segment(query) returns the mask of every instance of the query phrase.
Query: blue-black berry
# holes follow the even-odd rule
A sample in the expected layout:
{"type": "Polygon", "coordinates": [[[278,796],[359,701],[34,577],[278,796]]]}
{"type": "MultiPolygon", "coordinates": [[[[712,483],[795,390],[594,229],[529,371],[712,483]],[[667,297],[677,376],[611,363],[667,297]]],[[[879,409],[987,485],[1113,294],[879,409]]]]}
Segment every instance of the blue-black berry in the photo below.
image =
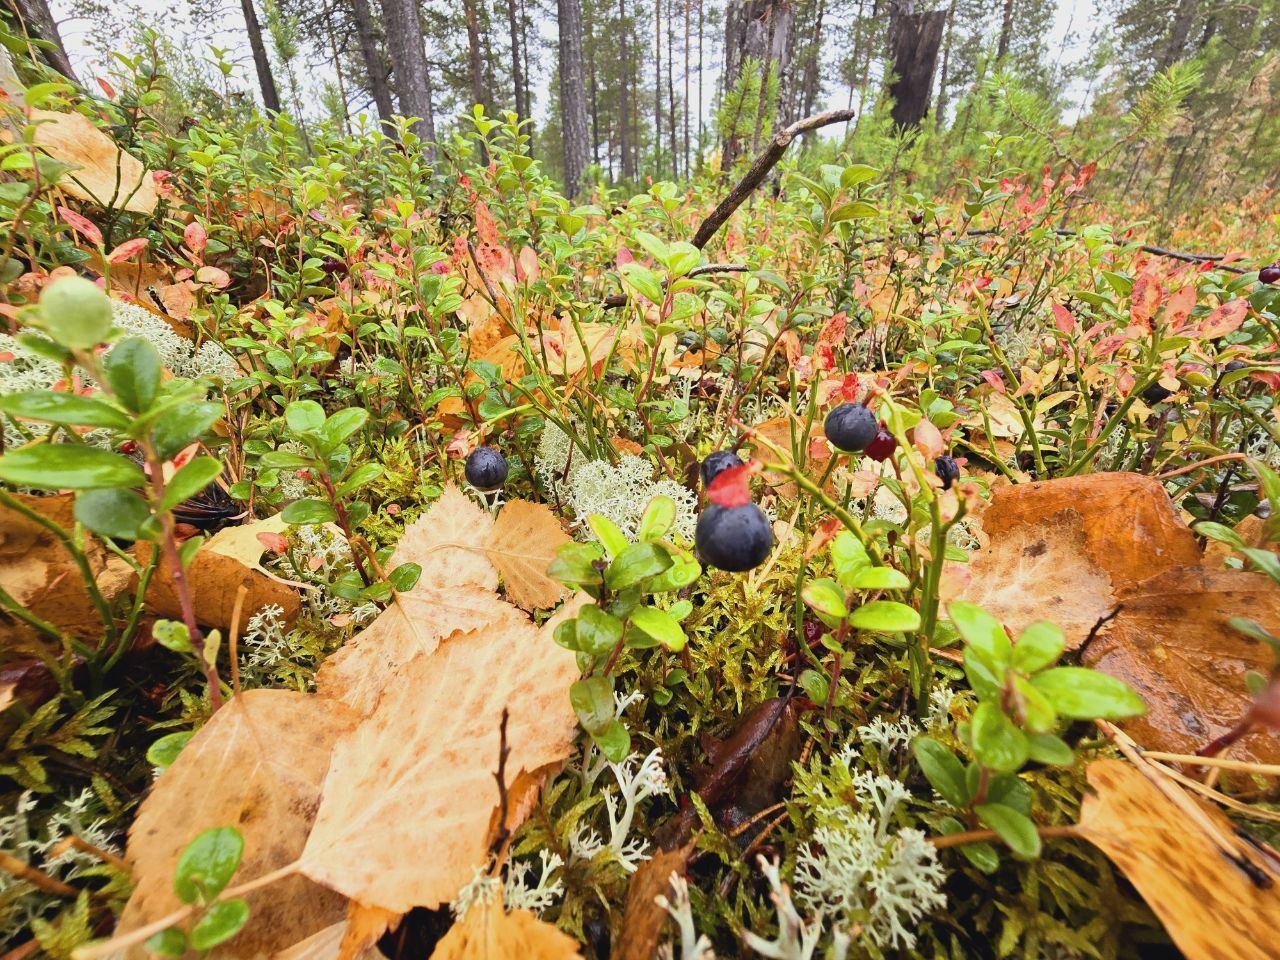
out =
{"type": "Polygon", "coordinates": [[[1157,382],[1150,385],[1140,395],[1143,402],[1149,406],[1153,406],[1165,400],[1172,395],[1174,391],[1168,389],[1161,385],[1157,382]]]}
{"type": "Polygon", "coordinates": [[[467,457],[464,470],[467,481],[473,486],[482,491],[492,491],[501,487],[506,481],[508,474],[508,464],[503,454],[493,447],[484,446],[476,449],[467,457]]]}
{"type": "Polygon", "coordinates": [[[695,542],[699,556],[706,563],[730,572],[743,572],[759,566],[768,556],[773,544],[771,525],[763,512],[756,504],[749,503],[741,506],[725,507],[714,504],[707,506],[699,516],[695,533],[695,542]]]}
{"type": "Polygon", "coordinates": [[[1276,262],[1264,267],[1259,271],[1259,279],[1262,283],[1276,285],[1280,285],[1280,261],[1276,262]]]}
{"type": "Polygon", "coordinates": [[[716,477],[725,470],[734,467],[742,466],[743,462],[736,452],[732,450],[721,450],[708,455],[702,463],[700,469],[701,478],[704,489],[709,486],[716,477]]]}
{"type": "Polygon", "coordinates": [[[875,417],[867,407],[860,404],[850,403],[842,403],[829,412],[824,422],[824,431],[827,438],[838,449],[846,453],[863,452],[876,437],[879,428],[875,417]]]}
{"type": "Polygon", "coordinates": [[[960,469],[954,458],[948,455],[942,455],[935,458],[935,472],[942,483],[943,489],[950,489],[952,485],[960,479],[960,469]]]}

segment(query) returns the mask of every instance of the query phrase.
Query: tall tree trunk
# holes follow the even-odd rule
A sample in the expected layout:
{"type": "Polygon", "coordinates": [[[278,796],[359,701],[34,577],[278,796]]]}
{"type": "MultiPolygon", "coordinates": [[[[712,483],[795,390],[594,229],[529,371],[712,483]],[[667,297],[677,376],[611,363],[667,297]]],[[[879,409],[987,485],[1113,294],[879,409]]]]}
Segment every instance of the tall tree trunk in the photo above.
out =
{"type": "Polygon", "coordinates": [[[698,63],[697,67],[698,77],[698,136],[697,141],[698,169],[701,170],[704,147],[704,103],[705,99],[704,90],[704,0],[698,0],[698,63]]]}
{"type": "Polygon", "coordinates": [[[667,27],[667,55],[668,123],[670,144],[672,179],[678,179],[679,142],[673,77],[674,59],[674,22],[675,0],[671,0],[668,4],[667,27]]]}
{"type": "Polygon", "coordinates": [[[1173,20],[1157,63],[1157,70],[1164,70],[1175,62],[1180,59],[1186,48],[1194,21],[1198,5],[1196,0],[1178,0],[1173,20]]]}
{"type": "Polygon", "coordinates": [[[566,196],[573,197],[579,192],[581,175],[587,164],[587,115],[584,91],[583,29],[581,0],[557,0],[558,14],[560,98],[562,130],[563,161],[566,196]]]}
{"type": "Polygon", "coordinates": [[[265,108],[273,112],[280,112],[280,99],[263,39],[262,30],[252,0],[240,0],[245,21],[252,54],[265,108]]]}
{"type": "Polygon", "coordinates": [[[825,0],[818,0],[816,15],[810,42],[810,47],[805,66],[804,87],[801,109],[793,119],[797,120],[815,113],[820,84],[822,40],[825,12],[825,0]]]}
{"type": "Polygon", "coordinates": [[[529,108],[523,87],[524,81],[522,71],[520,33],[518,28],[516,8],[516,0],[508,0],[507,6],[512,60],[514,109],[518,116],[523,119],[529,115],[529,108]]]}
{"type": "Polygon", "coordinates": [[[630,130],[630,100],[632,93],[630,62],[628,48],[628,36],[630,29],[626,14],[626,0],[618,0],[618,9],[621,56],[620,74],[622,85],[620,100],[620,167],[621,177],[625,180],[632,179],[634,174],[630,156],[631,143],[630,130]]]}
{"type": "Polygon", "coordinates": [[[900,127],[917,127],[928,111],[935,69],[946,15],[946,11],[937,10],[921,13],[900,13],[891,18],[890,35],[894,81],[887,90],[894,102],[891,114],[893,121],[900,127]]]}
{"type": "Polygon", "coordinates": [[[468,44],[468,62],[472,105],[487,106],[483,69],[483,63],[480,46],[480,35],[475,0],[464,0],[463,4],[468,44]]]}
{"type": "Polygon", "coordinates": [[[394,128],[392,121],[395,111],[388,82],[390,73],[386,57],[380,46],[368,0],[350,0],[356,26],[357,35],[367,75],[367,80],[379,117],[386,131],[390,134],[394,128]]]}
{"type": "Polygon", "coordinates": [[[950,76],[950,64],[952,43],[954,32],[954,22],[957,3],[956,0],[950,0],[945,27],[945,33],[942,51],[942,61],[937,100],[936,117],[939,122],[944,122],[946,109],[948,105],[948,94],[947,87],[950,76]]]}
{"type": "Polygon", "coordinates": [[[690,170],[690,50],[691,26],[691,0],[685,0],[684,19],[684,38],[683,53],[684,69],[683,73],[684,81],[683,98],[684,102],[683,123],[683,161],[686,177],[690,170]]]}
{"type": "Polygon", "coordinates": [[[654,156],[654,172],[660,176],[661,166],[662,140],[662,76],[661,39],[662,35],[661,12],[661,0],[655,0],[655,76],[654,99],[655,121],[654,156]]]}
{"type": "Polygon", "coordinates": [[[430,158],[435,159],[435,133],[431,84],[421,24],[416,0],[382,0],[382,4],[388,39],[388,47],[393,66],[401,114],[416,118],[412,128],[419,137],[431,143],[427,153],[430,158]]]}
{"type": "Polygon", "coordinates": [[[346,137],[349,133],[349,104],[346,87],[332,14],[332,9],[328,0],[324,0],[323,9],[326,31],[330,44],[333,66],[335,71],[338,92],[342,107],[342,112],[339,119],[341,133],[346,137]]]}
{"type": "Polygon", "coordinates": [[[589,34],[587,38],[586,47],[589,52],[587,56],[589,79],[590,109],[591,153],[593,164],[600,165],[599,150],[600,139],[599,132],[599,112],[595,54],[596,38],[589,34]]]}
{"type": "Polygon", "coordinates": [[[39,48],[39,54],[51,68],[78,85],[79,81],[64,47],[57,22],[53,16],[46,0],[5,0],[4,7],[12,12],[20,27],[30,38],[54,44],[51,48],[39,48]]]}
{"type": "Polygon", "coordinates": [[[1003,61],[1009,53],[1012,38],[1014,14],[1014,0],[1004,0],[1001,27],[997,51],[997,61],[1003,61]]]}

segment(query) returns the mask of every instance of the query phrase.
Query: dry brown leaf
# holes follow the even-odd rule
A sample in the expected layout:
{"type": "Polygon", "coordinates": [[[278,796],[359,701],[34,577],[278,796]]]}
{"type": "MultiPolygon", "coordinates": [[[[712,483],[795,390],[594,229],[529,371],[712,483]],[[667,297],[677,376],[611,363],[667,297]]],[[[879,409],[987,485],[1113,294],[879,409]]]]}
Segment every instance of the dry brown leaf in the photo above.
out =
{"type": "MultiPolygon", "coordinates": [[[[239,589],[242,584],[248,590],[242,609],[240,629],[255,612],[269,605],[281,606],[283,623],[290,627],[300,613],[301,601],[296,588],[262,568],[260,561],[266,548],[257,538],[258,533],[280,533],[288,526],[278,516],[222,530],[199,548],[186,571],[197,622],[229,632],[239,589]]],[[[181,618],[182,612],[168,564],[162,561],[152,578],[146,597],[147,608],[161,616],[181,618]]],[[[144,546],[145,555],[150,556],[150,546],[144,546]]]]}
{"type": "Polygon", "coordinates": [[[514,499],[504,505],[484,545],[486,555],[501,574],[508,598],[525,610],[544,609],[554,606],[565,595],[564,587],[546,573],[560,546],[571,541],[553,512],[545,505],[514,499]]]}
{"type": "MultiPolygon", "coordinates": [[[[1280,924],[1280,896],[1276,889],[1280,873],[1271,873],[1265,887],[1223,855],[1197,822],[1174,804],[1135,767],[1117,760],[1097,760],[1086,771],[1092,791],[1085,794],[1078,832],[1106,853],[1151,906],[1178,947],[1189,960],[1267,960],[1276,956],[1272,933],[1280,924]]],[[[1205,814],[1220,823],[1229,836],[1233,832],[1229,821],[1217,811],[1204,807],[1205,814]]]]}
{"type": "MultiPolygon", "coordinates": [[[[33,613],[76,637],[96,644],[103,636],[103,623],[94,606],[80,572],[70,555],[52,533],[39,524],[7,506],[0,505],[0,587],[33,613]]],[[[74,528],[74,496],[70,494],[37,497],[14,494],[18,502],[68,531],[74,528]]],[[[0,636],[5,646],[34,639],[37,635],[30,627],[0,611],[0,636]]],[[[86,550],[91,572],[96,578],[106,569],[106,551],[95,537],[87,536],[86,550]]]]}
{"type": "Polygon", "coordinates": [[[334,924],[289,947],[271,955],[271,960],[379,960],[385,956],[374,945],[360,946],[344,956],[343,945],[351,929],[349,922],[345,920],[334,924]]]}
{"type": "Polygon", "coordinates": [[[566,691],[579,674],[574,655],[553,642],[550,626],[539,630],[526,620],[517,626],[460,632],[446,639],[432,655],[414,657],[389,679],[373,713],[336,744],[315,825],[299,865],[306,875],[366,905],[403,913],[415,906],[433,908],[451,900],[485,860],[490,815],[499,798],[494,777],[499,751],[499,728],[504,707],[509,711],[507,743],[511,751],[507,769],[513,777],[568,756],[577,724],[566,691]]]}
{"type": "Polygon", "coordinates": [[[1152,478],[1126,473],[1102,473],[994,488],[992,504],[982,514],[981,525],[990,545],[975,555],[970,564],[948,565],[944,597],[981,603],[1016,631],[1031,620],[1060,618],[1070,649],[1079,648],[1099,619],[1109,613],[1123,593],[1154,574],[1177,566],[1200,563],[1200,552],[1194,536],[1180,518],[1160,483],[1152,478]]]}
{"type": "Polygon", "coordinates": [[[469,909],[464,919],[453,926],[437,945],[431,956],[432,960],[580,960],[581,956],[577,942],[550,924],[542,921],[529,911],[517,910],[507,913],[500,902],[476,904],[469,909]]]}
{"type": "Polygon", "coordinates": [[[363,717],[371,713],[383,691],[403,666],[416,657],[433,654],[443,639],[456,633],[481,629],[501,630],[521,627],[528,621],[519,611],[499,601],[492,592],[474,587],[452,587],[447,589],[417,588],[412,592],[399,594],[397,601],[385,610],[365,629],[324,662],[316,676],[317,690],[320,695],[341,700],[363,717]]]}
{"type": "Polygon", "coordinates": [[[660,938],[669,915],[666,909],[654,901],[660,895],[671,897],[671,873],[683,874],[695,845],[693,840],[671,851],[660,850],[652,858],[641,863],[628,885],[620,933],[613,957],[617,960],[651,960],[656,954],[660,938]]]}
{"type": "Polygon", "coordinates": [[[79,166],[60,181],[61,188],[79,199],[91,201],[103,207],[113,207],[139,213],[151,213],[159,200],[152,177],[137,159],[120,149],[114,141],[82,114],[39,110],[31,110],[31,120],[38,123],[34,142],[57,160],[79,166]]]}
{"type": "MultiPolygon", "coordinates": [[[[832,454],[831,448],[825,439],[821,420],[814,419],[808,439],[805,454],[805,474],[816,482],[821,478],[826,470],[832,454]]],[[[779,416],[757,424],[752,428],[756,433],[782,450],[785,455],[783,464],[792,464],[792,417],[779,416]]],[[[798,493],[798,487],[784,474],[772,471],[765,471],[764,480],[784,499],[794,499],[798,493]]],[[[760,444],[756,451],[756,457],[773,461],[776,455],[760,444]]],[[[807,442],[802,436],[804,423],[797,421],[795,425],[796,434],[802,444],[807,442]]],[[[824,488],[829,492],[834,492],[833,483],[829,478],[824,488]]]]}
{"type": "MultiPolygon", "coordinates": [[[[1212,571],[1196,566],[1168,570],[1123,595],[1119,613],[1103,627],[1082,654],[1085,664],[1129,682],[1148,705],[1148,714],[1120,724],[1131,737],[1147,749],[1189,754],[1236,725],[1249,705],[1243,674],[1252,669],[1268,674],[1274,661],[1268,647],[1233,630],[1226,621],[1235,616],[1247,616],[1274,633],[1280,632],[1280,589],[1265,574],[1236,571],[1212,571]]],[[[1280,764],[1280,740],[1267,733],[1255,733],[1238,742],[1230,751],[1233,758],[1280,764]]]]}
{"type": "Polygon", "coordinates": [[[1016,527],[1000,539],[995,539],[969,563],[947,563],[939,596],[944,600],[960,599],[983,606],[1017,634],[1035,620],[1049,620],[1062,628],[1070,650],[1082,645],[1098,622],[1115,608],[1115,596],[1108,575],[1092,563],[1087,551],[1081,516],[1071,509],[1041,521],[1016,527]]]}
{"type": "MultiPolygon", "coordinates": [[[[1265,520],[1251,513],[1234,526],[1234,532],[1250,547],[1270,550],[1280,553],[1280,544],[1269,540],[1265,531],[1265,520]]],[[[1222,570],[1226,560],[1231,557],[1239,557],[1238,553],[1229,545],[1215,540],[1210,540],[1206,545],[1203,558],[1203,564],[1207,569],[1222,570]]]]}
{"type": "Polygon", "coordinates": [[[423,572],[413,591],[471,586],[494,592],[498,586],[498,573],[481,549],[493,529],[493,517],[470,499],[455,484],[448,484],[441,496],[427,512],[406,529],[391,559],[390,569],[408,561],[420,564],[423,572]]]}
{"type": "MultiPolygon", "coordinates": [[[[259,688],[241,693],[220,709],[187,745],[173,765],[161,775],[131,827],[126,857],[133,868],[135,888],[116,931],[121,934],[159,919],[181,906],[173,888],[173,871],[182,850],[200,832],[218,826],[235,826],[245,838],[245,853],[235,881],[248,881],[294,862],[304,847],[320,798],[320,790],[334,742],[354,725],[355,717],[341,705],[291,691],[259,688]]],[[[345,899],[299,875],[272,883],[247,895],[252,915],[269,922],[252,922],[215,952],[219,958],[261,957],[295,944],[344,918],[345,899]]],[[[149,957],[140,945],[128,952],[130,957],[149,957]]]]}

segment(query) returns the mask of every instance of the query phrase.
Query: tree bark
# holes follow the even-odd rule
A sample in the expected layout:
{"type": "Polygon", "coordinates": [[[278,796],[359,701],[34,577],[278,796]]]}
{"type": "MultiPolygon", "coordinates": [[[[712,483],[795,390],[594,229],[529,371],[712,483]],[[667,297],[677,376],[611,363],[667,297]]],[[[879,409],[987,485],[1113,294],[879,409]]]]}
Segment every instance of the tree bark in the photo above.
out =
{"type": "Polygon", "coordinates": [[[1014,13],[1014,0],[1004,0],[1002,20],[997,52],[997,61],[1003,61],[1009,53],[1012,37],[1014,13]]]}
{"type": "Polygon", "coordinates": [[[1196,0],[1178,0],[1174,18],[1157,64],[1157,71],[1165,69],[1181,58],[1186,48],[1191,32],[1195,17],[1197,5],[1196,0]]]}
{"type": "Polygon", "coordinates": [[[471,97],[473,105],[487,106],[483,73],[479,31],[475,0],[464,0],[463,4],[468,43],[468,59],[471,97]]]}
{"type": "Polygon", "coordinates": [[[425,50],[423,33],[416,0],[381,0],[387,29],[389,51],[392,62],[401,113],[414,119],[412,129],[421,138],[431,144],[426,151],[432,160],[435,156],[435,135],[431,84],[425,50]]]}
{"type": "Polygon", "coordinates": [[[387,132],[391,133],[394,128],[392,121],[395,111],[389,84],[390,69],[383,51],[380,46],[368,0],[351,0],[357,35],[367,76],[367,80],[379,118],[387,132]]]}
{"type": "Polygon", "coordinates": [[[900,13],[892,18],[890,29],[893,71],[896,78],[887,90],[894,102],[891,114],[893,120],[899,127],[914,127],[919,125],[928,111],[935,67],[947,14],[943,9],[921,13],[900,13]]]}
{"type": "Polygon", "coordinates": [[[587,112],[586,108],[583,45],[583,30],[581,0],[557,0],[558,14],[560,97],[564,175],[566,196],[573,197],[579,192],[581,175],[587,164],[588,147],[587,112]]]}
{"type": "Polygon", "coordinates": [[[632,179],[634,175],[630,154],[631,147],[630,128],[631,69],[627,43],[630,30],[626,12],[625,0],[619,0],[618,7],[621,64],[620,75],[622,79],[622,86],[620,100],[620,171],[623,179],[632,179]]]}
{"type": "Polygon", "coordinates": [[[252,0],[240,0],[245,21],[252,54],[265,108],[272,112],[280,112],[280,101],[278,91],[264,42],[260,23],[252,0]]]}
{"type": "Polygon", "coordinates": [[[76,84],[80,83],[64,47],[57,22],[53,16],[46,0],[5,0],[5,7],[11,11],[18,22],[20,29],[33,39],[45,41],[54,44],[53,49],[39,48],[39,54],[48,66],[76,84]]]}
{"type": "Polygon", "coordinates": [[[654,170],[660,177],[662,146],[662,54],[661,39],[662,35],[661,20],[661,0],[655,0],[655,79],[654,110],[655,114],[654,165],[654,170]]]}
{"type": "Polygon", "coordinates": [[[945,38],[943,42],[941,71],[938,89],[937,106],[936,116],[939,121],[945,121],[945,114],[948,103],[948,96],[947,87],[950,76],[950,64],[956,6],[956,0],[950,0],[945,27],[945,38]]]}
{"type": "Polygon", "coordinates": [[[508,16],[512,57],[514,108],[518,116],[523,119],[529,115],[529,107],[525,97],[523,86],[524,82],[522,72],[520,34],[517,23],[516,0],[508,0],[508,16]]]}

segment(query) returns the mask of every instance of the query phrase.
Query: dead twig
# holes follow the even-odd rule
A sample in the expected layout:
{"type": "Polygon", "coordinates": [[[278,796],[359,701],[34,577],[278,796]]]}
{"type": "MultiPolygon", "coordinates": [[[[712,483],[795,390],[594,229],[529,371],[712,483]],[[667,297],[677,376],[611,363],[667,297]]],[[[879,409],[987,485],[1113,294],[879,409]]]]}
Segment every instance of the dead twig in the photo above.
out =
{"type": "Polygon", "coordinates": [[[832,110],[800,120],[774,135],[764,150],[755,160],[746,174],[703,222],[692,241],[694,247],[703,248],[762,182],[781,158],[792,141],[801,134],[832,124],[848,121],[856,117],[856,112],[851,110],[832,110]]]}

